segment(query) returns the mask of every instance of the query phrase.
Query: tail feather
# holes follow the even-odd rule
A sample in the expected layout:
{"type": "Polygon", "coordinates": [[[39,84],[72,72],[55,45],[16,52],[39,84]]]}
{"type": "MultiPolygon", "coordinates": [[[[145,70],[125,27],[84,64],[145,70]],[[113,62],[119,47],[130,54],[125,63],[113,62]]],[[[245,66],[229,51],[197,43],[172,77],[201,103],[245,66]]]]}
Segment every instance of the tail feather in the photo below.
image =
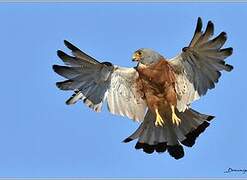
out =
{"type": "Polygon", "coordinates": [[[175,126],[177,127],[174,127],[174,129],[176,133],[177,137],[180,142],[186,139],[185,133],[186,134],[188,134],[183,132],[185,131],[182,131],[179,127],[175,126]]]}
{"type": "Polygon", "coordinates": [[[170,146],[167,147],[167,149],[170,155],[176,159],[179,159],[183,157],[184,155],[184,151],[183,147],[179,144],[178,145],[170,146]]]}
{"type": "Polygon", "coordinates": [[[151,128],[150,126],[147,136],[147,140],[148,144],[154,145],[155,143],[155,131],[152,126],[151,128]]]}
{"type": "MultiPolygon", "coordinates": [[[[145,130],[144,132],[143,130],[143,132],[139,138],[139,142],[145,142],[149,143],[148,137],[150,133],[150,129],[148,125],[145,130]]],[[[152,145],[151,142],[150,145],[152,145]]]]}
{"type": "Polygon", "coordinates": [[[209,126],[209,123],[205,121],[205,123],[204,121],[201,125],[200,124],[197,128],[186,135],[186,139],[180,142],[184,145],[190,147],[192,147],[195,143],[196,138],[209,126]]]}
{"type": "Polygon", "coordinates": [[[155,150],[157,151],[155,152],[161,153],[166,151],[167,147],[167,143],[165,142],[161,142],[163,143],[158,143],[156,146],[155,150]]]}
{"type": "Polygon", "coordinates": [[[146,125],[146,122],[148,121],[144,122],[143,122],[134,133],[127,138],[122,141],[125,143],[126,143],[138,138],[138,137],[142,135],[143,132],[146,125]]]}
{"type": "Polygon", "coordinates": [[[183,157],[184,156],[184,152],[183,148],[180,144],[179,141],[179,137],[176,131],[175,132],[175,128],[172,127],[170,123],[168,128],[167,128],[169,133],[168,134],[168,139],[167,146],[168,144],[167,149],[169,154],[176,159],[179,159],[183,157]]]}
{"type": "Polygon", "coordinates": [[[155,115],[149,110],[146,115],[144,121],[134,133],[123,141],[126,143],[138,138],[135,148],[138,149],[143,149],[143,151],[150,154],[155,151],[159,153],[165,152],[167,150],[170,155],[176,159],[181,159],[184,155],[183,145],[191,147],[195,144],[196,139],[209,125],[209,121],[215,117],[213,116],[202,114],[192,109],[188,109],[184,112],[177,112],[177,116],[182,120],[180,126],[174,126],[171,121],[165,121],[164,127],[156,127],[154,123],[155,119],[155,115]]]}

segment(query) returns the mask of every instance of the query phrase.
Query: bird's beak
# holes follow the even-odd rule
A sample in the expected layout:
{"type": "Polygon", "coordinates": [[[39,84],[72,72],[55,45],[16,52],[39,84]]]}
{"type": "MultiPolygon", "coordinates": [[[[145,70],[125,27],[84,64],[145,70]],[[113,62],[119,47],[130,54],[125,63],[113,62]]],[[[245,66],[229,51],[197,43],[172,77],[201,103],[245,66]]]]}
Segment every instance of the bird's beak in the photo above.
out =
{"type": "Polygon", "coordinates": [[[142,56],[136,53],[134,53],[132,57],[132,61],[140,61],[141,57],[142,56]]]}

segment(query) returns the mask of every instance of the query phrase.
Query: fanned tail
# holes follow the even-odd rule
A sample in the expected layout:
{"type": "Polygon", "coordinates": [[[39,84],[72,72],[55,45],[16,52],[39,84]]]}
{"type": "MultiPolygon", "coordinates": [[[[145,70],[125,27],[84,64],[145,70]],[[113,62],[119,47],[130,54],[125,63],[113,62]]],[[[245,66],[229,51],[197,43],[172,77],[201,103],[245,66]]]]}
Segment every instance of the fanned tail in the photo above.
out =
{"type": "Polygon", "coordinates": [[[143,151],[150,154],[155,151],[159,153],[165,152],[167,150],[170,155],[176,159],[181,159],[184,155],[183,145],[190,147],[192,147],[195,143],[196,138],[210,125],[209,121],[213,119],[215,116],[205,115],[200,113],[192,109],[188,109],[184,112],[177,112],[177,116],[181,119],[181,124],[178,126],[172,124],[171,121],[165,121],[164,127],[156,127],[154,123],[155,121],[155,115],[149,110],[146,115],[144,121],[134,133],[122,142],[129,142],[135,139],[139,139],[135,147],[137,149],[143,149],[143,151]]]}

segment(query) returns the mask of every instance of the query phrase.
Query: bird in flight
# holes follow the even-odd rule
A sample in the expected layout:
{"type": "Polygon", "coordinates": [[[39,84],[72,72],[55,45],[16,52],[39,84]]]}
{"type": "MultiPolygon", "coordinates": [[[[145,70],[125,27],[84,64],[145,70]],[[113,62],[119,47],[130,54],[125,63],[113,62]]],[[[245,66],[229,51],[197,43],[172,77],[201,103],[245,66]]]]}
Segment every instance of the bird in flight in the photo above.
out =
{"type": "Polygon", "coordinates": [[[209,126],[209,122],[215,117],[213,116],[200,113],[190,107],[191,103],[207,93],[208,90],[214,88],[220,77],[223,70],[229,72],[233,69],[233,66],[225,63],[225,59],[232,54],[233,48],[222,48],[227,39],[226,33],[222,32],[217,36],[213,38],[214,29],[214,25],[210,20],[204,32],[202,30],[202,19],[198,18],[196,27],[193,38],[188,46],[183,48],[181,53],[172,59],[168,59],[151,49],[145,48],[141,48],[133,53],[132,60],[138,64],[132,68],[120,67],[109,62],[101,62],[83,52],[66,40],[64,42],[68,49],[72,51],[73,56],[68,55],[62,51],[58,50],[56,55],[68,66],[53,65],[53,70],[68,80],[55,83],[59,89],[73,91],[73,95],[65,103],[70,105],[82,100],[88,107],[99,113],[105,100],[109,111],[114,114],[124,116],[141,123],[137,130],[122,142],[126,143],[136,139],[138,140],[134,148],[141,149],[147,153],[152,153],[155,151],[159,153],[167,151],[170,155],[176,159],[181,159],[184,155],[183,145],[191,148],[195,143],[196,138],[209,126]]]}

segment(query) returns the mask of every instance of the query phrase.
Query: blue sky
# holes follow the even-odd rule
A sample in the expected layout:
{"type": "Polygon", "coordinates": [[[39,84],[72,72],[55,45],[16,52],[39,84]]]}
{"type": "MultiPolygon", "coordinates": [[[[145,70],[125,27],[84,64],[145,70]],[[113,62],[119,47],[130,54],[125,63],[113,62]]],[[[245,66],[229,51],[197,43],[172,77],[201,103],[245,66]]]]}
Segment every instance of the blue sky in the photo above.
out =
{"type": "Polygon", "coordinates": [[[221,3],[131,3],[114,4],[106,3],[24,3],[20,4],[8,3],[2,3],[0,7],[0,20],[1,24],[0,33],[1,69],[0,74],[1,83],[0,156],[0,177],[246,177],[247,174],[233,172],[229,174],[224,173],[228,168],[239,169],[247,169],[247,159],[246,150],[247,146],[246,95],[247,90],[246,79],[246,60],[247,4],[221,3]],[[63,40],[67,39],[89,54],[100,60],[107,60],[119,65],[131,67],[135,65],[130,61],[132,52],[142,47],[153,48],[169,59],[180,52],[182,48],[188,44],[192,37],[198,16],[202,17],[205,25],[209,19],[215,23],[215,35],[225,30],[229,36],[226,46],[234,47],[234,54],[226,60],[236,68],[230,73],[224,73],[215,89],[210,91],[207,96],[194,103],[192,107],[203,113],[216,115],[216,117],[204,134],[200,136],[194,148],[185,148],[185,157],[177,162],[166,153],[149,155],[134,149],[135,142],[125,144],[120,142],[137,128],[138,124],[126,118],[111,115],[105,107],[102,113],[94,113],[81,103],[71,106],[65,105],[65,101],[72,93],[59,91],[55,86],[55,82],[62,79],[52,71],[52,64],[63,64],[56,56],[56,50],[60,49],[68,52],[63,44],[63,40]]]}

